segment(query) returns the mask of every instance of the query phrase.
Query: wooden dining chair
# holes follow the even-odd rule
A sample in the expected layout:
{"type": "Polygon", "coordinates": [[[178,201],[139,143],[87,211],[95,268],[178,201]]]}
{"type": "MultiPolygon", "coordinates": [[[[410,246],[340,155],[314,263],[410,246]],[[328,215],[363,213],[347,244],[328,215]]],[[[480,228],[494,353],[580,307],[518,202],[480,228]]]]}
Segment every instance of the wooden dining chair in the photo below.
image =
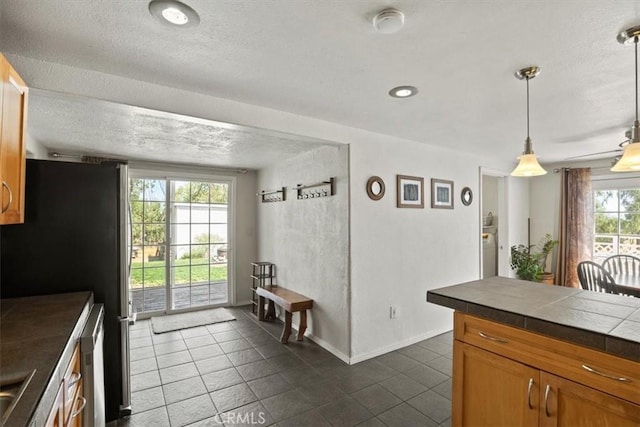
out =
{"type": "Polygon", "coordinates": [[[614,255],[607,258],[601,265],[612,275],[624,274],[625,275],[640,275],[640,258],[629,255],[614,255]]]}
{"type": "Polygon", "coordinates": [[[597,263],[590,261],[583,261],[578,264],[577,269],[578,277],[582,288],[585,290],[615,294],[618,294],[614,280],[610,273],[597,263]]]}

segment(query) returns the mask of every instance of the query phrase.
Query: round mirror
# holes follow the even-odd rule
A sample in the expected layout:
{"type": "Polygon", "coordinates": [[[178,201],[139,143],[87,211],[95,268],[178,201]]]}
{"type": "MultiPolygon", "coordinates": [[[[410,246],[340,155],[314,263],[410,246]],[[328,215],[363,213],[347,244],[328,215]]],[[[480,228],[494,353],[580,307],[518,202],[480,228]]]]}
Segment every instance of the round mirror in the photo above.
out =
{"type": "Polygon", "coordinates": [[[380,177],[376,176],[372,176],[367,182],[366,188],[369,198],[373,200],[380,200],[384,196],[385,190],[385,186],[384,182],[380,177]]]}
{"type": "Polygon", "coordinates": [[[462,189],[461,196],[461,200],[463,205],[465,206],[469,206],[472,202],[473,198],[473,194],[471,188],[467,187],[466,187],[462,189]]]}

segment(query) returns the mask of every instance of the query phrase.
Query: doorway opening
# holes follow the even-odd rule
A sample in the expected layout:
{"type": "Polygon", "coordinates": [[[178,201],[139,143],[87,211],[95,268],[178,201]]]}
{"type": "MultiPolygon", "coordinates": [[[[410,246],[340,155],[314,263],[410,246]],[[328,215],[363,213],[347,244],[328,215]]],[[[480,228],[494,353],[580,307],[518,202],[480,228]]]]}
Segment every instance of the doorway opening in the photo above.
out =
{"type": "Polygon", "coordinates": [[[509,255],[504,242],[508,242],[507,191],[507,173],[481,168],[480,177],[481,194],[480,201],[480,278],[487,278],[497,276],[509,276],[509,255]]]}

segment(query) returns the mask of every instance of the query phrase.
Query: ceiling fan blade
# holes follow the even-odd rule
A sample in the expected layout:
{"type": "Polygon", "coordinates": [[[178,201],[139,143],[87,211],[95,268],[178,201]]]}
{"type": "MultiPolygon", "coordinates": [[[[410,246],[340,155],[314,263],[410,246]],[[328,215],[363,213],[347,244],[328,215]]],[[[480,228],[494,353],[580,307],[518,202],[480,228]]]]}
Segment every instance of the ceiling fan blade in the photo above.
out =
{"type": "Polygon", "coordinates": [[[614,149],[616,150],[611,150],[600,152],[591,153],[567,158],[564,160],[571,160],[588,157],[604,154],[620,152],[624,151],[621,149],[614,149]]]}

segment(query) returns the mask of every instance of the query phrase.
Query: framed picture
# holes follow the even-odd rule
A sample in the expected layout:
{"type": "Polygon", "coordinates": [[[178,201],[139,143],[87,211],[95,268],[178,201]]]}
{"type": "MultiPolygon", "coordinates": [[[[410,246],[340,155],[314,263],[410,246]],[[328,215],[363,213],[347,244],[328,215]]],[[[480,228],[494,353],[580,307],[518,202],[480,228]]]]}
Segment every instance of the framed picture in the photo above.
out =
{"type": "Polygon", "coordinates": [[[453,181],[443,180],[431,178],[431,208],[453,209],[453,199],[454,185],[453,181]]]}
{"type": "Polygon", "coordinates": [[[397,175],[397,208],[424,208],[424,179],[425,178],[401,175],[397,175]]]}

